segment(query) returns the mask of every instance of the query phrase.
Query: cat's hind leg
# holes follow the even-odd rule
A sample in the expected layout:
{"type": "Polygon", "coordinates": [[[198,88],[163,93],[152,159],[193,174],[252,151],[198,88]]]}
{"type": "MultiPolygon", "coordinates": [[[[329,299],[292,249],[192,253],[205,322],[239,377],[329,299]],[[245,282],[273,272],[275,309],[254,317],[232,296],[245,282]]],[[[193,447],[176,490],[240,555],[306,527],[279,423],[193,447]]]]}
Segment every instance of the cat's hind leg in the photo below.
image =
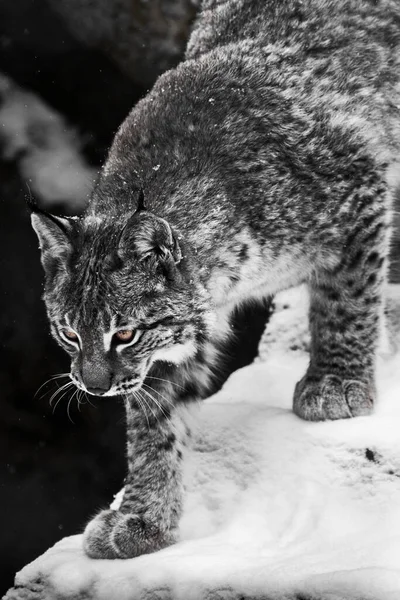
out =
{"type": "Polygon", "coordinates": [[[343,224],[343,251],[338,265],[333,269],[318,268],[310,283],[310,312],[311,350],[310,362],[306,375],[296,384],[293,408],[297,415],[307,420],[316,421],[366,415],[372,411],[375,395],[375,359],[382,309],[382,299],[386,270],[386,258],[388,250],[388,215],[385,189],[381,185],[380,194],[374,197],[369,193],[367,198],[358,197],[351,215],[351,225],[343,224]]]}

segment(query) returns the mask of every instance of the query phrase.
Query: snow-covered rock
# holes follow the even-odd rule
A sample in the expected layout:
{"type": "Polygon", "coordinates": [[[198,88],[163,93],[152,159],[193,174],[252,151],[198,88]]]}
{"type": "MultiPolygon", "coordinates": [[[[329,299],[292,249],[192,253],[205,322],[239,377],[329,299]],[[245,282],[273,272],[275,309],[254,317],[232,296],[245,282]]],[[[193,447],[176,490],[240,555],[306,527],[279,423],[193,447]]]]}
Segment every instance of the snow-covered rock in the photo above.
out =
{"type": "MultiPolygon", "coordinates": [[[[291,412],[292,389],[307,367],[307,296],[302,288],[280,294],[276,300],[276,308],[260,347],[260,357],[254,364],[233,374],[220,392],[197,407],[195,441],[186,463],[187,496],[181,527],[182,542],[160,552],[129,560],[91,560],[83,554],[80,535],[64,539],[16,575],[16,587],[8,592],[5,599],[46,600],[134,600],[138,599],[199,600],[255,599],[398,600],[400,596],[400,381],[399,357],[393,336],[385,346],[379,358],[378,373],[379,400],[373,416],[333,422],[313,423],[302,421],[291,412]]],[[[400,323],[400,286],[392,286],[389,319],[400,323]]],[[[391,332],[397,330],[391,322],[391,332]]]]}
{"type": "Polygon", "coordinates": [[[80,151],[80,139],[76,132],[66,124],[61,115],[47,105],[34,94],[21,88],[0,72],[0,153],[2,158],[8,160],[17,159],[22,179],[26,182],[26,195],[33,194],[43,208],[60,208],[71,214],[76,214],[85,208],[97,174],[96,170],[87,165],[80,151]]]}

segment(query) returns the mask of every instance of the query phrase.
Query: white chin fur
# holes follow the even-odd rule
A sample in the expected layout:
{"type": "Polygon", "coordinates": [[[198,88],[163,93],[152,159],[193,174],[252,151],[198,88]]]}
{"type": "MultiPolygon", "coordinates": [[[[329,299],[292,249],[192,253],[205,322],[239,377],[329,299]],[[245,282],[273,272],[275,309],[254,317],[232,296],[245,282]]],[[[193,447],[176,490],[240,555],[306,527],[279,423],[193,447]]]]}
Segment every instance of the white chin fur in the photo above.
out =
{"type": "Polygon", "coordinates": [[[194,341],[190,341],[183,344],[176,344],[168,348],[159,349],[155,351],[151,358],[151,363],[158,361],[162,361],[176,364],[180,364],[189,358],[195,355],[196,351],[196,347],[194,341]]]}

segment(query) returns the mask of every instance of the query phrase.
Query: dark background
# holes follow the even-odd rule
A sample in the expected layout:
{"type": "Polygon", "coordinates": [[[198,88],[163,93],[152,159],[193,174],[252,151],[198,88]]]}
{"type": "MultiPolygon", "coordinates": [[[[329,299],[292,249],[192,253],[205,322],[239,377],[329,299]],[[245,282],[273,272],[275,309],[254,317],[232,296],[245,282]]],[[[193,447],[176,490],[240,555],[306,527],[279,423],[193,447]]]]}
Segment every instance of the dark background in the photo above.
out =
{"type": "MultiPolygon", "coordinates": [[[[91,516],[100,508],[108,505],[121,486],[125,471],[123,406],[115,399],[96,399],[78,408],[74,401],[69,408],[71,421],[67,414],[68,396],[53,411],[48,402],[57,385],[51,381],[34,397],[39,387],[53,375],[68,372],[68,359],[50,338],[42,300],[42,274],[36,237],[32,231],[26,203],[27,186],[21,177],[18,159],[5,160],[0,139],[0,594],[12,585],[14,573],[62,537],[79,532],[91,516]]],[[[0,0],[0,71],[59,111],[81,135],[85,157],[93,165],[101,165],[116,129],[132,106],[147,90],[160,72],[174,65],[181,57],[196,7],[190,0],[94,0],[0,0]]],[[[270,308],[266,305],[245,310],[233,319],[237,337],[228,350],[229,358],[225,375],[253,359],[270,308]]]]}

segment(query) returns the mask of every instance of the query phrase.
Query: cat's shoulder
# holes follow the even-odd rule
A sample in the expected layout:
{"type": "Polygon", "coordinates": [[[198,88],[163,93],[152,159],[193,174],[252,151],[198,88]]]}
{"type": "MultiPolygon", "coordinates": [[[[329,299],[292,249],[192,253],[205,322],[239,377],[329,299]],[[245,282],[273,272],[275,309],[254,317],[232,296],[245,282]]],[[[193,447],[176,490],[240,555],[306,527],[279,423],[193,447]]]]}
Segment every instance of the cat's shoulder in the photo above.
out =
{"type": "Polygon", "coordinates": [[[381,0],[377,2],[365,0],[204,0],[200,4],[199,9],[186,50],[186,59],[197,58],[219,47],[226,46],[230,48],[250,41],[254,47],[263,48],[273,46],[297,49],[303,52],[315,48],[319,53],[326,48],[334,50],[343,46],[351,46],[356,40],[361,41],[365,49],[370,43],[392,48],[399,45],[400,37],[399,21],[400,17],[400,2],[396,0],[381,0]]]}

